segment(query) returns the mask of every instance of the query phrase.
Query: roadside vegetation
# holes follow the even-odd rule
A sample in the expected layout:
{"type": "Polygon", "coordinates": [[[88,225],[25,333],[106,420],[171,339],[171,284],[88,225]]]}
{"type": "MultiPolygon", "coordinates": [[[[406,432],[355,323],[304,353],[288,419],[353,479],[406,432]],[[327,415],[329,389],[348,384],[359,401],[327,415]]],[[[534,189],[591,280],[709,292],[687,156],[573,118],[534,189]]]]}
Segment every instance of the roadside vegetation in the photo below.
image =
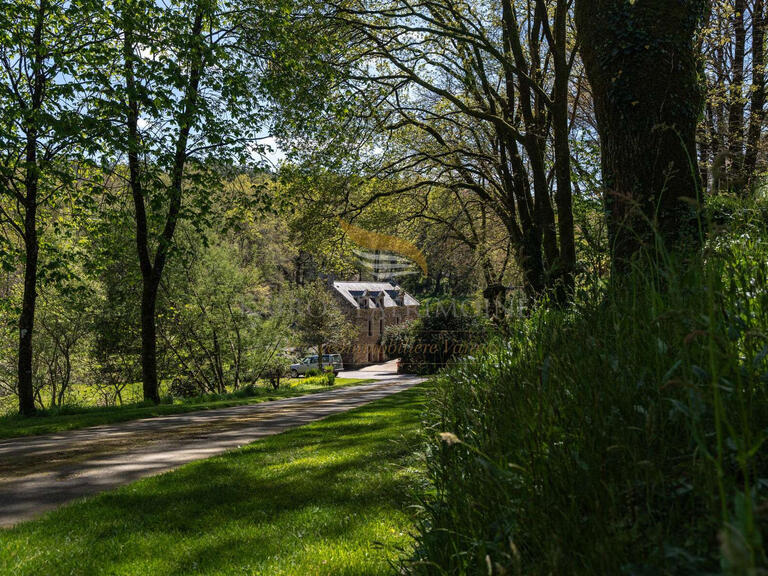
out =
{"type": "Polygon", "coordinates": [[[606,284],[585,284],[571,309],[536,308],[529,317],[509,321],[510,336],[491,343],[486,354],[458,362],[437,377],[428,401],[429,475],[434,491],[426,495],[412,574],[715,574],[758,574],[754,567],[766,564],[764,539],[768,533],[768,462],[764,455],[768,417],[768,277],[768,224],[764,200],[756,204],[722,197],[710,203],[711,233],[701,258],[637,261],[628,275],[606,284]]]}
{"type": "Polygon", "coordinates": [[[0,573],[21,576],[80,574],[170,575],[183,574],[286,574],[369,575],[392,574],[392,561],[407,552],[414,520],[409,497],[418,485],[422,466],[420,420],[423,403],[423,387],[418,387],[352,411],[254,443],[246,447],[64,507],[39,519],[3,532],[0,553],[0,573]]]}

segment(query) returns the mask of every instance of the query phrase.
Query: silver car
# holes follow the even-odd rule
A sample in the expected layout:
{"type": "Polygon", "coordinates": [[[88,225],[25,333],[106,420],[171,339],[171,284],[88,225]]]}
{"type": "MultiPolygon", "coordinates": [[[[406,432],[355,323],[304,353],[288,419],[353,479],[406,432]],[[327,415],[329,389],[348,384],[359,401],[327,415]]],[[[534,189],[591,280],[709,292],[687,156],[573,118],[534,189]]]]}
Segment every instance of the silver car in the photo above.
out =
{"type": "MultiPolygon", "coordinates": [[[[297,378],[301,375],[305,375],[310,370],[315,369],[319,369],[318,359],[318,355],[303,357],[299,362],[290,366],[290,373],[292,378],[297,378]]],[[[323,369],[329,371],[333,371],[336,376],[344,369],[342,359],[340,354],[323,354],[323,369]]]]}

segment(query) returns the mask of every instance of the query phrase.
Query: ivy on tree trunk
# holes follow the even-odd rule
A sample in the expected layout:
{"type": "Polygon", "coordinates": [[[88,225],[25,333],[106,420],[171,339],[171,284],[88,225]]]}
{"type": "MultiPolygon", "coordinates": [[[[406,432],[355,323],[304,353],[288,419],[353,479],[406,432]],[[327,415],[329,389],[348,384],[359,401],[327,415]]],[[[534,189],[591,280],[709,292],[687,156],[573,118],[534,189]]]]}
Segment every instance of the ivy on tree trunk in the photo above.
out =
{"type": "Polygon", "coordinates": [[[596,117],[601,144],[601,159],[610,246],[616,270],[625,269],[632,258],[642,250],[656,245],[657,237],[667,249],[693,249],[700,241],[697,212],[701,202],[701,183],[696,161],[696,128],[703,101],[696,37],[707,4],[702,0],[576,0],[575,14],[583,61],[593,90],[596,117]]]}

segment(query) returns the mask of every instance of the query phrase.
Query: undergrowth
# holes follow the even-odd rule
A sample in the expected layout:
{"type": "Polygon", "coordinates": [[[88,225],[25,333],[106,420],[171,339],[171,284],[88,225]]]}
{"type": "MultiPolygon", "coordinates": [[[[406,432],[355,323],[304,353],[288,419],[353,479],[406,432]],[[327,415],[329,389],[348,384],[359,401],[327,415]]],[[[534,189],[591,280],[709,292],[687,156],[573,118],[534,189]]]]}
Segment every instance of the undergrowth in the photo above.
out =
{"type": "Polygon", "coordinates": [[[764,442],[768,433],[768,351],[767,224],[762,211],[739,210],[739,219],[727,219],[728,229],[713,229],[700,259],[683,263],[669,256],[663,262],[639,263],[633,272],[603,288],[587,290],[569,311],[542,309],[510,326],[512,334],[477,358],[464,360],[438,376],[427,405],[428,465],[432,491],[425,495],[416,553],[405,569],[417,574],[765,574],[766,558],[763,537],[768,534],[768,466],[764,442]]]}

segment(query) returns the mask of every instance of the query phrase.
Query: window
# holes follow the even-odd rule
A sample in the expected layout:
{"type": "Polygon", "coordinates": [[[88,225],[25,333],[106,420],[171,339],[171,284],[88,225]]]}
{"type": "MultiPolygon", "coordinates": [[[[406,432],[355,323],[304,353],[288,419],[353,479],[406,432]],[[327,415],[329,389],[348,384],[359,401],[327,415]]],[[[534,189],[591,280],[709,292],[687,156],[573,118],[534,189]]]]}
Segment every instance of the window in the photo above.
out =
{"type": "Polygon", "coordinates": [[[372,336],[372,320],[369,316],[368,321],[368,336],[372,336]]]}
{"type": "Polygon", "coordinates": [[[379,333],[382,334],[383,334],[384,325],[383,318],[380,318],[379,323],[379,333]]]}

